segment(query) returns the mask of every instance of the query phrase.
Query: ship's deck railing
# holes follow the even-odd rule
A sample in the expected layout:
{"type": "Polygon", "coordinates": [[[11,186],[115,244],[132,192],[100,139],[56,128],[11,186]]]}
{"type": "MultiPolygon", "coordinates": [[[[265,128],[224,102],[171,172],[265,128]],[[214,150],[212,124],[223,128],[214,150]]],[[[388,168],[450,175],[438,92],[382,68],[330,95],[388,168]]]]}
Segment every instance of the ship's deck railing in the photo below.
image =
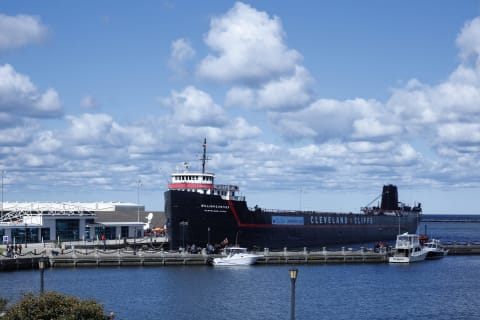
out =
{"type": "MultiPolygon", "coordinates": [[[[258,212],[273,213],[284,213],[301,215],[306,214],[315,214],[338,215],[349,215],[358,214],[360,213],[346,212],[339,212],[325,211],[307,210],[301,211],[303,210],[287,210],[275,209],[261,208],[256,206],[254,207],[249,207],[250,211],[258,212]]],[[[367,211],[361,210],[366,215],[375,215],[398,216],[407,216],[413,214],[421,214],[416,212],[404,212],[400,210],[396,211],[367,211]]]]}
{"type": "Polygon", "coordinates": [[[239,191],[239,187],[235,185],[231,185],[215,184],[214,188],[223,191],[239,191]]]}

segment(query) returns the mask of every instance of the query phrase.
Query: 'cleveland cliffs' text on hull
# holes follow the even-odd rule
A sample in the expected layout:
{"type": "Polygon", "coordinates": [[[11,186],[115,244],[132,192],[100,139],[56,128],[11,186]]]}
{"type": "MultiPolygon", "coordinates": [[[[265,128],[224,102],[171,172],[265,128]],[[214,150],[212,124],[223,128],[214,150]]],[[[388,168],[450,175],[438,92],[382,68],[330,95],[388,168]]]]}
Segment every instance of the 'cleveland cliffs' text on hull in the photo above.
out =
{"type": "Polygon", "coordinates": [[[416,233],[421,211],[421,204],[412,207],[406,206],[398,201],[397,187],[393,185],[384,186],[379,207],[363,208],[361,213],[342,213],[307,211],[269,210],[257,207],[249,208],[244,197],[239,194],[239,187],[231,185],[214,185],[214,174],[205,172],[206,141],[204,147],[202,172],[190,172],[186,169],[181,173],[173,173],[171,182],[165,194],[165,210],[167,221],[167,233],[171,249],[194,244],[202,246],[224,242],[227,238],[230,243],[238,243],[245,247],[270,248],[288,248],[318,247],[335,244],[362,243],[391,240],[395,239],[397,235],[404,232],[416,233]]]}

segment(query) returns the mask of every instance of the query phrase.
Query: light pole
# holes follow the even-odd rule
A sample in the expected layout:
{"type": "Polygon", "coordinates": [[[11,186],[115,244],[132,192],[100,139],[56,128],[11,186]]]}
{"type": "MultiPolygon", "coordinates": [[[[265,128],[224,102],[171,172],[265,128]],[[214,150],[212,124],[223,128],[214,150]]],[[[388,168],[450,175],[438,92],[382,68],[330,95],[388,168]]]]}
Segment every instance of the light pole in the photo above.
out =
{"type": "Polygon", "coordinates": [[[291,268],[289,271],[290,278],[291,280],[291,309],[290,313],[291,315],[290,319],[293,320],[295,319],[295,284],[298,273],[298,269],[294,268],[291,268]]]}
{"type": "Polygon", "coordinates": [[[207,246],[211,245],[210,244],[210,230],[211,230],[209,226],[207,230],[208,230],[208,240],[207,238],[208,242],[207,240],[207,246]]]}
{"type": "Polygon", "coordinates": [[[103,226],[103,232],[102,236],[103,240],[104,251],[106,251],[106,226],[103,226]]]}
{"type": "Polygon", "coordinates": [[[183,249],[184,251],[186,247],[185,246],[185,229],[186,225],[188,228],[188,221],[182,221],[181,220],[180,225],[182,228],[182,243],[183,249]]]}
{"type": "Polygon", "coordinates": [[[25,223],[25,248],[27,248],[28,236],[28,230],[27,223],[25,223]]]}
{"type": "Polygon", "coordinates": [[[139,215],[139,209],[140,203],[139,205],[140,192],[140,188],[142,184],[141,180],[139,179],[137,182],[137,222],[140,222],[139,215]]]}
{"type": "Polygon", "coordinates": [[[137,229],[138,228],[134,227],[134,241],[133,254],[136,255],[136,241],[137,229]]]}
{"type": "Polygon", "coordinates": [[[2,170],[1,173],[1,212],[0,221],[1,221],[3,217],[3,213],[4,209],[3,204],[4,200],[3,199],[3,190],[4,180],[5,170],[2,170]]]}
{"type": "Polygon", "coordinates": [[[44,292],[44,279],[45,263],[45,259],[43,255],[42,255],[39,260],[38,264],[40,272],[40,294],[43,294],[44,292]]]}

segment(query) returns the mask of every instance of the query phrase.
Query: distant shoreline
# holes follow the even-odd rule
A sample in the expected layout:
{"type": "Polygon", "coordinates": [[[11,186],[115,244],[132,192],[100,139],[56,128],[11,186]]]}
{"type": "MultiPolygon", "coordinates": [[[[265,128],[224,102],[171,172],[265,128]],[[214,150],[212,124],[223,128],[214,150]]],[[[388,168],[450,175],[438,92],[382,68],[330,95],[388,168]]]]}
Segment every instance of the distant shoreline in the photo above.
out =
{"type": "Polygon", "coordinates": [[[480,215],[478,214],[473,214],[469,215],[463,214],[456,215],[458,214],[423,214],[421,218],[422,223],[423,222],[480,222],[480,215]]]}

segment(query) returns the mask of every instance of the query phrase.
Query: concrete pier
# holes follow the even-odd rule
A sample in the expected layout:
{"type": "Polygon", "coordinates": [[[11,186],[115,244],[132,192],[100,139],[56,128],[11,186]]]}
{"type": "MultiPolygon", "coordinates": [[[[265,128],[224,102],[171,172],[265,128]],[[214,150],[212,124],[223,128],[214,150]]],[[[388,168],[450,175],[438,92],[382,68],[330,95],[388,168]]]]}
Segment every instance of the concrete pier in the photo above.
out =
{"type": "MultiPolygon", "coordinates": [[[[208,260],[222,255],[208,255],[204,253],[195,254],[165,251],[161,249],[141,250],[135,250],[128,248],[103,250],[99,249],[80,249],[36,248],[22,254],[18,254],[11,259],[0,254],[0,271],[6,271],[38,268],[38,262],[41,257],[45,257],[49,268],[110,267],[115,266],[162,266],[185,265],[203,265],[208,264],[208,260]]],[[[322,250],[310,251],[306,248],[299,251],[290,251],[286,249],[279,251],[264,250],[255,252],[264,256],[257,260],[257,264],[262,265],[297,264],[349,264],[382,263],[388,262],[389,253],[385,251],[377,252],[363,248],[359,250],[344,249],[332,251],[325,248],[322,250]]],[[[480,244],[456,244],[446,246],[449,251],[449,255],[480,255],[480,244]]]]}

